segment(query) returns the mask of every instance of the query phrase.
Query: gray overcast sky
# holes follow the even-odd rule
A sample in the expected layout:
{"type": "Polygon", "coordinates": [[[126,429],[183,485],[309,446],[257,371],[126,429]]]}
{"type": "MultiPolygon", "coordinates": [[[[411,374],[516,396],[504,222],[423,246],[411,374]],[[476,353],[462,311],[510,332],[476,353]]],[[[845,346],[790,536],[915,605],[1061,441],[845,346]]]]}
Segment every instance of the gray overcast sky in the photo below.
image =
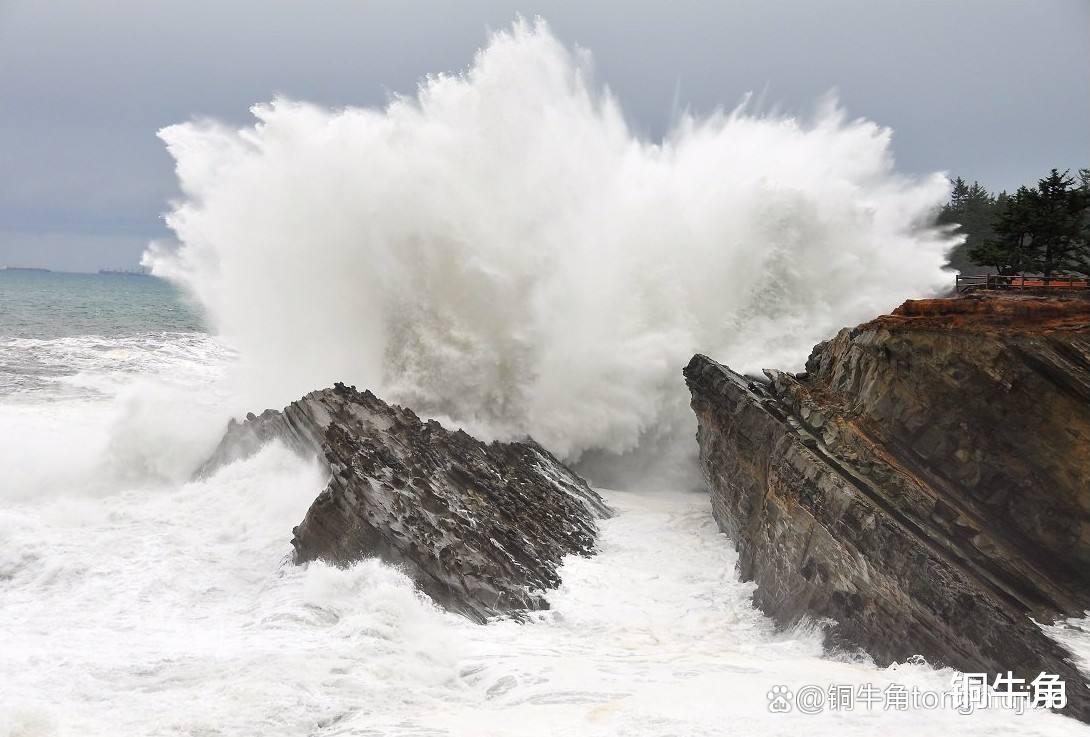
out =
{"type": "Polygon", "coordinates": [[[545,16],[563,42],[591,49],[598,76],[618,95],[635,129],[659,137],[671,118],[675,99],[697,112],[735,105],[747,91],[755,91],[789,111],[810,112],[816,99],[835,86],[850,115],[867,117],[895,129],[894,147],[900,170],[913,173],[944,169],[1006,190],[1034,180],[1050,168],[1086,166],[1090,159],[1090,0],[775,0],[558,2],[470,0],[454,3],[371,0],[182,0],[0,0],[0,263],[89,271],[105,265],[134,265],[146,241],[166,234],[159,216],[175,192],[171,161],[155,133],[162,126],[200,115],[246,123],[250,104],[281,94],[334,106],[382,104],[390,91],[411,92],[426,73],[464,69],[490,29],[505,26],[518,14],[545,16]]]}

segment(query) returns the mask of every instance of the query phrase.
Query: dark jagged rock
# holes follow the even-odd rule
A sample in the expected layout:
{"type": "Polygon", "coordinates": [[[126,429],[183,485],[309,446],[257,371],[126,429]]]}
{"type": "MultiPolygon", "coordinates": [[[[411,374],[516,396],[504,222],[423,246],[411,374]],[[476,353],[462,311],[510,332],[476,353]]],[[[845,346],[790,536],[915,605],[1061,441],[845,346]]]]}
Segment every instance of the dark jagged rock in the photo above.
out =
{"type": "Polygon", "coordinates": [[[807,617],[830,618],[828,645],[864,648],[881,665],[915,656],[970,672],[1013,672],[1032,680],[1041,670],[1060,674],[1068,683],[1069,713],[1087,721],[1090,711],[1084,679],[1069,661],[1069,654],[1030,620],[1049,623],[1063,616],[1082,616],[1090,606],[1090,307],[1085,299],[981,298],[910,301],[891,314],[837,335],[814,349],[803,375],[766,371],[767,381],[746,378],[702,355],[695,356],[684,371],[697,417],[701,459],[717,522],[738,546],[740,575],[757,583],[755,602],[783,626],[807,617]]]}
{"type": "Polygon", "coordinates": [[[219,447],[199,473],[205,474],[226,462],[249,455],[275,437],[303,455],[320,454],[332,477],[293,532],[294,559],[298,564],[318,559],[342,565],[373,556],[403,568],[435,602],[480,622],[494,615],[548,607],[542,592],[560,585],[558,569],[565,554],[591,555],[597,534],[597,520],[610,515],[606,504],[587,484],[534,441],[484,444],[462,431],[448,431],[435,421],[422,421],[411,410],[382,402],[372,394],[340,385],[311,393],[279,412],[271,410],[231,425],[219,447]]]}

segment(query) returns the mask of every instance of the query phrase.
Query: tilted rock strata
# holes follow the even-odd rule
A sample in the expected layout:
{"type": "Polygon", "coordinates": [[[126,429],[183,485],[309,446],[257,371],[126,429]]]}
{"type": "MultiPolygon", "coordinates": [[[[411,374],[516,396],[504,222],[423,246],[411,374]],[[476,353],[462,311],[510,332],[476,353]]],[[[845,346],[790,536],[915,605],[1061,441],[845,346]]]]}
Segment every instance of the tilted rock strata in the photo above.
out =
{"type": "Polygon", "coordinates": [[[448,431],[435,421],[422,421],[409,409],[386,404],[370,393],[339,385],[309,394],[279,412],[271,410],[232,425],[202,473],[252,452],[276,437],[301,454],[319,453],[329,468],[330,480],[293,532],[294,559],[298,564],[318,559],[342,565],[374,555],[403,569],[438,603],[480,622],[494,615],[548,607],[542,592],[560,585],[558,570],[565,554],[590,555],[594,550],[598,520],[609,515],[608,507],[588,485],[534,441],[484,444],[462,431],[448,431]]]}
{"type": "Polygon", "coordinates": [[[1067,660],[1068,654],[1031,621],[1050,622],[1063,615],[1080,616],[1090,607],[1090,393],[1090,302],[1083,300],[981,298],[909,302],[890,315],[841,333],[814,349],[803,375],[767,371],[767,382],[744,377],[706,357],[696,355],[684,371],[696,411],[702,467],[712,493],[714,517],[740,548],[740,575],[758,583],[754,601],[786,626],[807,617],[830,618],[829,644],[861,647],[883,664],[917,655],[964,670],[994,673],[1012,670],[1029,679],[1046,670],[1066,677],[1072,701],[1068,711],[1086,719],[1090,712],[1082,677],[1067,660]]]}
{"type": "Polygon", "coordinates": [[[801,384],[818,401],[825,400],[900,459],[963,504],[968,515],[982,516],[1030,555],[1043,548],[1042,566],[1062,568],[1054,573],[1072,578],[1085,589],[1090,582],[1090,400],[1090,299],[984,298],[909,301],[899,309],[816,347],[806,366],[812,378],[801,384]]]}

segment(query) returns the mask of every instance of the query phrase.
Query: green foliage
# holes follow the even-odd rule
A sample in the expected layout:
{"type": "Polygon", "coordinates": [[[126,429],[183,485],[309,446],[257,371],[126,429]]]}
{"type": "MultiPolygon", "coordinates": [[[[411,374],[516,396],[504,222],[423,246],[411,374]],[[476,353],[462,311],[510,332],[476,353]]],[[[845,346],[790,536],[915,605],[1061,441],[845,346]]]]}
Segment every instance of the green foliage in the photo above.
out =
{"type": "Polygon", "coordinates": [[[1030,250],[1029,245],[1032,239],[1028,202],[1032,195],[1032,191],[1023,186],[1012,195],[1007,198],[995,221],[991,224],[989,236],[981,239],[967,254],[974,263],[994,268],[999,274],[1016,274],[1030,271],[1030,250]]]}
{"type": "Polygon", "coordinates": [[[1010,196],[1004,192],[994,196],[978,182],[968,183],[960,176],[952,182],[950,202],[942,208],[937,218],[938,224],[957,224],[957,231],[967,239],[951,255],[949,265],[964,273],[974,271],[976,266],[985,266],[1002,274],[1090,274],[1090,169],[1080,169],[1076,177],[1054,169],[1033,188],[1023,186],[1010,196]]]}
{"type": "MultiPolygon", "coordinates": [[[[950,256],[949,265],[962,272],[973,271],[974,262],[969,255],[972,250],[982,246],[984,242],[994,236],[993,228],[998,212],[997,198],[992,195],[976,180],[970,186],[959,176],[952,184],[951,197],[950,202],[941,209],[937,219],[938,224],[958,224],[957,232],[966,237],[966,241],[954,249],[950,256]]],[[[1006,193],[999,195],[1006,199],[1006,193]]]]}
{"type": "Polygon", "coordinates": [[[968,255],[976,263],[994,268],[1001,274],[1032,273],[1047,276],[1066,273],[1090,274],[1090,188],[1085,170],[1080,171],[1080,185],[1067,173],[1053,169],[1048,176],[1039,180],[1036,188],[1021,187],[1015,194],[1005,199],[991,227],[991,233],[969,249],[968,255]]]}

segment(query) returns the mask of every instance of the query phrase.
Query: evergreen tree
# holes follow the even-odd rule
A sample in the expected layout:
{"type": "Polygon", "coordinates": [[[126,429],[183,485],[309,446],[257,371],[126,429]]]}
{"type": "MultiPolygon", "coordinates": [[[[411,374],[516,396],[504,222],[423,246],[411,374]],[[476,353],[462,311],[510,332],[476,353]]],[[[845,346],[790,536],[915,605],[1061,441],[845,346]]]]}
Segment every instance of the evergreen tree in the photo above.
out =
{"type": "Polygon", "coordinates": [[[965,181],[962,177],[958,176],[952,184],[951,197],[948,207],[955,212],[962,212],[965,202],[969,194],[969,188],[965,181]]]}
{"type": "Polygon", "coordinates": [[[1010,275],[1024,272],[1032,259],[1031,255],[1032,231],[1029,201],[1034,196],[1032,191],[1023,185],[1014,194],[1004,198],[1004,205],[992,229],[992,237],[983,240],[970,249],[968,255],[974,263],[994,268],[1000,275],[1010,275]]]}
{"type": "Polygon", "coordinates": [[[1075,186],[1075,181],[1066,170],[1063,174],[1052,168],[1050,175],[1039,181],[1036,200],[1034,238],[1038,244],[1035,266],[1046,277],[1058,272],[1085,271],[1087,259],[1087,242],[1084,228],[1086,211],[1088,204],[1085,191],[1075,186]]]}
{"type": "Polygon", "coordinates": [[[993,235],[970,249],[969,255],[976,263],[994,267],[1000,274],[1039,273],[1046,277],[1066,273],[1090,274],[1090,178],[1080,171],[1080,185],[1067,173],[1053,169],[1048,176],[1041,179],[1034,190],[1023,186],[1012,196],[1005,198],[998,219],[994,224],[993,235]]]}
{"type": "Polygon", "coordinates": [[[954,249],[949,258],[948,266],[964,273],[974,271],[974,263],[969,255],[971,251],[993,236],[992,226],[996,216],[996,200],[983,185],[976,181],[970,185],[960,176],[952,181],[950,202],[942,208],[937,218],[938,224],[958,224],[957,232],[965,236],[965,242],[954,249]]]}

